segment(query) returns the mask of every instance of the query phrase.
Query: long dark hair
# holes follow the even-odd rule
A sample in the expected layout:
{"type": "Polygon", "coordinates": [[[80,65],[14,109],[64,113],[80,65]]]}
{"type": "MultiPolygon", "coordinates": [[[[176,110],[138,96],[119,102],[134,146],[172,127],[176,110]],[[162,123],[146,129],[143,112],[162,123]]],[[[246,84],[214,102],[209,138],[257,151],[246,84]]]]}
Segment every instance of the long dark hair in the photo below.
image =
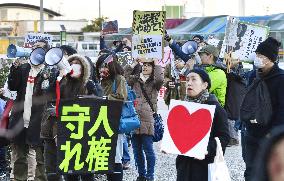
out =
{"type": "Polygon", "coordinates": [[[100,78],[100,69],[103,65],[103,64],[107,64],[105,65],[109,70],[109,75],[112,80],[114,80],[117,75],[123,75],[124,73],[124,71],[120,64],[117,61],[118,59],[116,55],[114,54],[104,54],[99,57],[96,63],[96,73],[98,78],[100,78]],[[109,57],[107,56],[112,56],[113,60],[112,62],[106,63],[105,60],[109,57]]]}

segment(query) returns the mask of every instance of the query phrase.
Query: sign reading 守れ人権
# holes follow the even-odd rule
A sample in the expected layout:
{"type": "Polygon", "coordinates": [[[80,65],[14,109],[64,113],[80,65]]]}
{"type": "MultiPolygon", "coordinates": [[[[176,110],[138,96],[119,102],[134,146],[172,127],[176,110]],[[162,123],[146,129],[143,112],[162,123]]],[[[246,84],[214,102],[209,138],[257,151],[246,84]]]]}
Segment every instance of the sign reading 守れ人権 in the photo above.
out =
{"type": "Polygon", "coordinates": [[[82,98],[74,100],[62,100],[59,107],[58,132],[57,158],[58,170],[63,174],[75,174],[98,173],[111,173],[114,169],[115,158],[118,129],[121,112],[122,102],[91,98],[82,98]]]}

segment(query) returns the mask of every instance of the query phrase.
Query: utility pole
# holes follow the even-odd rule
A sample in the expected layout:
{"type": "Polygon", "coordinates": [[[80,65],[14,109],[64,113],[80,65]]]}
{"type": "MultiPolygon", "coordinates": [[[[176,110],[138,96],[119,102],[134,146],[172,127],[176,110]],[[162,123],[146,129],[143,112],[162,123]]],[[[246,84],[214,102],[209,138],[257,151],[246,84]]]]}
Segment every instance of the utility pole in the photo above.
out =
{"type": "Polygon", "coordinates": [[[239,0],[239,16],[245,16],[245,0],[239,0]]]}
{"type": "Polygon", "coordinates": [[[40,32],[43,33],[44,33],[44,22],[43,7],[43,0],[40,0],[40,32]]]}
{"type": "Polygon", "coordinates": [[[99,18],[101,18],[101,0],[99,0],[99,18]]]}

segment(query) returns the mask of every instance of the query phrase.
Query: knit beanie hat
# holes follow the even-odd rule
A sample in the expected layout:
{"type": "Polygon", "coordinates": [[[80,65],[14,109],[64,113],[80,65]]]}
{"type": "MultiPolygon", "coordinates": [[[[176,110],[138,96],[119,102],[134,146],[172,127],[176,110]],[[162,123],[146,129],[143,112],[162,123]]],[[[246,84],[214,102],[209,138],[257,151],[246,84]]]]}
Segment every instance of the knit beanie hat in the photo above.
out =
{"type": "Polygon", "coordinates": [[[282,44],[275,39],[271,37],[268,37],[265,41],[260,43],[257,48],[255,52],[265,56],[274,62],[277,60],[279,48],[281,45],[282,44]]]}
{"type": "Polygon", "coordinates": [[[191,70],[190,69],[189,73],[193,73],[191,72],[198,74],[201,78],[203,81],[208,83],[208,85],[207,89],[209,90],[211,87],[211,81],[209,76],[206,71],[202,70],[204,69],[196,68],[195,68],[191,70]]]}

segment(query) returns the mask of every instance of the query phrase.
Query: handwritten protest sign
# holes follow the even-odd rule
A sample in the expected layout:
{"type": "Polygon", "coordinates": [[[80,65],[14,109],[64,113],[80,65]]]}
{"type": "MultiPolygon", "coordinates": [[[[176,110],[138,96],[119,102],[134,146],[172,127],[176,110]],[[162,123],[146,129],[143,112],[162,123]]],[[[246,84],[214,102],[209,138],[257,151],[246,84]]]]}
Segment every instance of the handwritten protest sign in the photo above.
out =
{"type": "Polygon", "coordinates": [[[132,38],[132,56],[134,59],[137,58],[153,58],[162,59],[163,57],[163,45],[162,40],[163,42],[163,37],[160,35],[133,35],[132,38]]]}
{"type": "Polygon", "coordinates": [[[215,110],[215,105],[211,105],[201,104],[183,101],[175,100],[171,100],[169,108],[169,112],[166,120],[164,136],[161,145],[161,150],[166,152],[174,154],[183,155],[196,158],[205,158],[206,153],[213,119],[215,110]]]}
{"type": "Polygon", "coordinates": [[[228,34],[226,30],[226,33],[232,38],[226,38],[227,35],[225,35],[225,40],[223,43],[222,48],[220,54],[220,58],[224,58],[224,53],[230,51],[234,52],[235,58],[242,60],[240,61],[248,60],[251,53],[253,53],[256,49],[259,43],[260,43],[265,40],[268,36],[269,31],[269,27],[243,22],[238,22],[237,26],[230,26],[233,28],[228,29],[228,34]]]}
{"type": "Polygon", "coordinates": [[[132,30],[133,28],[132,45],[132,57],[135,58],[153,58],[162,59],[163,57],[163,36],[165,28],[165,11],[139,11],[135,10],[133,13],[133,25],[132,30]]]}
{"type": "Polygon", "coordinates": [[[109,34],[118,33],[118,24],[117,20],[114,21],[104,22],[102,26],[102,31],[103,35],[109,34]]]}
{"type": "Polygon", "coordinates": [[[120,52],[116,53],[116,54],[118,58],[118,63],[123,67],[126,65],[131,65],[133,62],[131,55],[131,52],[129,51],[125,52],[120,52]]]}
{"type": "Polygon", "coordinates": [[[163,35],[164,33],[165,22],[166,12],[164,11],[139,11],[135,10],[133,13],[133,25],[132,30],[133,28],[133,34],[148,35],[163,35]]]}
{"type": "Polygon", "coordinates": [[[58,145],[57,156],[58,170],[63,174],[71,173],[72,174],[101,173],[108,173],[113,172],[115,160],[118,129],[121,112],[122,102],[91,98],[81,98],[76,100],[62,100],[59,109],[60,117],[58,123],[58,145]]]}
{"type": "Polygon", "coordinates": [[[48,42],[49,46],[50,45],[52,44],[53,36],[48,34],[34,33],[29,33],[25,36],[25,40],[24,47],[27,48],[32,48],[32,47],[34,44],[35,43],[40,40],[44,40],[48,42]]]}

